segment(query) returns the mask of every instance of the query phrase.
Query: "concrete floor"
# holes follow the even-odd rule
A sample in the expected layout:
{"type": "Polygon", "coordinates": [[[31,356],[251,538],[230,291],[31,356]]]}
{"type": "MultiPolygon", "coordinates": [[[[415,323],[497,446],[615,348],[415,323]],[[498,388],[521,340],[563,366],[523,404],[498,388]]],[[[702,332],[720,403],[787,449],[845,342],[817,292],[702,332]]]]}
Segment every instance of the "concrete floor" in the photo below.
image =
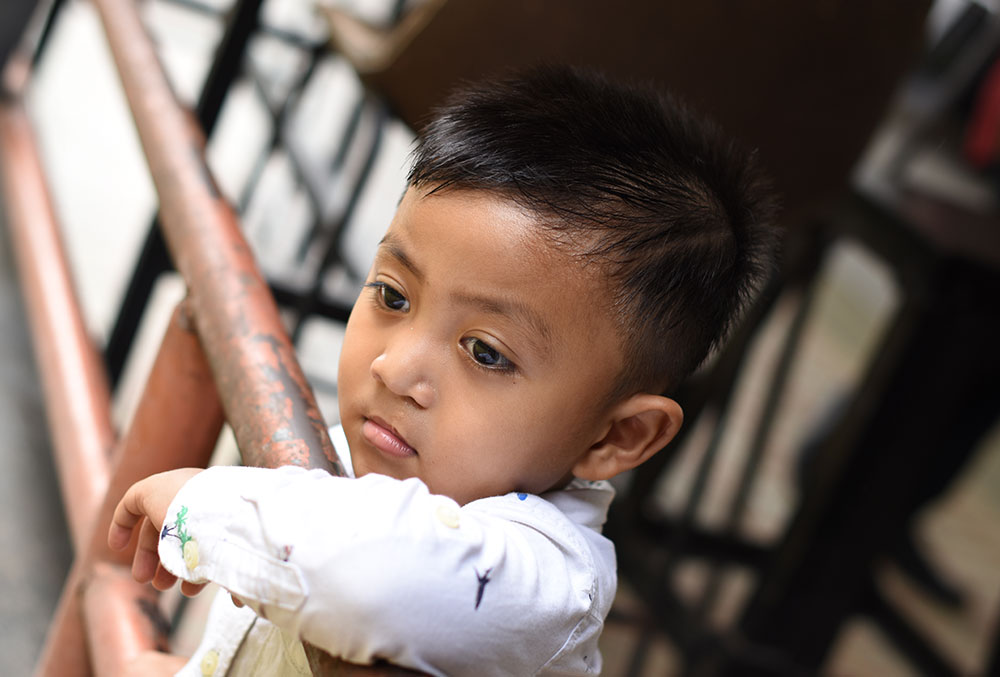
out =
{"type": "Polygon", "coordinates": [[[38,379],[21,299],[11,258],[7,229],[0,212],[0,438],[0,465],[5,469],[0,475],[0,541],[7,544],[8,556],[0,558],[0,585],[3,600],[0,604],[0,675],[28,675],[34,665],[71,561],[72,555],[54,468],[38,379]]]}

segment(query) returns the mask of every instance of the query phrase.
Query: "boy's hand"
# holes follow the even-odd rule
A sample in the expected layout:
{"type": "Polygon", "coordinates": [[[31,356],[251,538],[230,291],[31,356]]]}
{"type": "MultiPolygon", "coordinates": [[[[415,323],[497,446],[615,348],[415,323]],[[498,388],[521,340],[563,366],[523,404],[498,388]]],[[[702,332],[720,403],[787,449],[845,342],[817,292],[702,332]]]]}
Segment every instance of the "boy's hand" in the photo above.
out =
{"type": "MultiPolygon", "coordinates": [[[[160,473],[141,480],[130,487],[115,509],[108,536],[108,546],[114,550],[121,550],[128,546],[136,526],[140,528],[136,553],[133,560],[132,571],[135,579],[143,583],[151,581],[156,590],[167,590],[178,580],[160,565],[157,550],[161,529],[171,502],[183,485],[202,469],[187,468],[160,473]]],[[[181,588],[183,593],[190,596],[196,594],[203,588],[204,584],[194,584],[184,581],[181,588]]]]}

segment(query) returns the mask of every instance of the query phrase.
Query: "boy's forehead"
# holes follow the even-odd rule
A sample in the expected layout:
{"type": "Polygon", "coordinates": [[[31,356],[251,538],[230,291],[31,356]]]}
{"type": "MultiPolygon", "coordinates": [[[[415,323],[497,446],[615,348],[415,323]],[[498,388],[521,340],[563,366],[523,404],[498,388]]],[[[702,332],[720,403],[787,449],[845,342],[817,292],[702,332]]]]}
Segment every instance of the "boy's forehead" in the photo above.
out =
{"type": "Polygon", "coordinates": [[[442,224],[446,227],[450,226],[459,234],[468,230],[469,224],[462,211],[478,210],[484,204],[491,205],[505,220],[514,222],[518,227],[509,231],[505,242],[508,247],[519,246],[524,248],[524,256],[538,256],[537,264],[546,266],[557,265],[568,267],[578,264],[581,274],[592,275],[597,266],[593,257],[587,254],[599,248],[599,234],[589,229],[574,228],[558,216],[539,213],[523,205],[516,199],[505,192],[460,186],[427,185],[409,186],[400,200],[395,217],[388,232],[392,232],[392,225],[410,226],[409,217],[414,207],[431,211],[447,203],[449,215],[457,217],[442,224]],[[563,259],[556,262],[553,258],[563,259]]]}
{"type": "Polygon", "coordinates": [[[411,186],[404,195],[395,218],[380,244],[380,256],[390,256],[419,277],[426,272],[423,260],[440,248],[449,248],[472,254],[464,258],[455,257],[462,268],[476,256],[482,256],[482,269],[471,266],[474,274],[492,272],[497,285],[457,300],[478,302],[481,308],[503,309],[525,321],[542,336],[558,345],[565,330],[553,315],[562,315],[575,307],[577,322],[568,330],[578,334],[595,335],[608,326],[611,309],[611,290],[602,266],[587,261],[575,243],[563,242],[541,217],[504,196],[490,191],[450,187],[443,190],[411,186]],[[507,284],[516,294],[502,292],[507,284]]]}
{"type": "Polygon", "coordinates": [[[409,186],[382,243],[393,243],[395,233],[410,239],[429,225],[441,233],[449,235],[448,240],[440,243],[444,247],[451,241],[465,240],[485,249],[494,249],[501,245],[508,249],[520,248],[522,257],[531,264],[553,266],[552,255],[559,253],[548,235],[543,219],[505,195],[492,191],[450,186],[442,188],[435,186],[409,186]],[[502,238],[502,243],[495,239],[482,238],[478,231],[484,227],[502,238]]]}

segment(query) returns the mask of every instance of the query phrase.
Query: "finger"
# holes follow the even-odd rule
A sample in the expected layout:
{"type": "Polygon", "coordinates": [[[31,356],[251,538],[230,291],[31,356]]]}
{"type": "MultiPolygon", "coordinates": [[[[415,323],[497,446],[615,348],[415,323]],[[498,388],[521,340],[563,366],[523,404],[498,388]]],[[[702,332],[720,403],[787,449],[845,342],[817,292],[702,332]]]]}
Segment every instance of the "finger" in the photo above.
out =
{"type": "Polygon", "coordinates": [[[121,550],[128,546],[133,530],[143,517],[143,513],[138,506],[137,494],[134,484],[118,504],[115,509],[108,535],[108,545],[114,550],[121,550]]]}
{"type": "Polygon", "coordinates": [[[208,583],[194,583],[187,581],[182,581],[181,586],[181,591],[185,596],[194,597],[202,591],[207,584],[208,583]]]}
{"type": "Polygon", "coordinates": [[[128,528],[116,522],[112,522],[108,535],[108,544],[111,549],[116,551],[125,549],[131,539],[133,528],[128,528]]]}
{"type": "Polygon", "coordinates": [[[177,582],[177,577],[164,568],[159,562],[152,580],[152,584],[154,588],[160,591],[164,591],[169,589],[177,582]]]}
{"type": "Polygon", "coordinates": [[[154,525],[147,519],[144,520],[140,529],[137,547],[133,560],[132,570],[133,576],[138,582],[145,583],[151,581],[156,573],[159,562],[159,558],[157,550],[159,535],[154,525]]]}

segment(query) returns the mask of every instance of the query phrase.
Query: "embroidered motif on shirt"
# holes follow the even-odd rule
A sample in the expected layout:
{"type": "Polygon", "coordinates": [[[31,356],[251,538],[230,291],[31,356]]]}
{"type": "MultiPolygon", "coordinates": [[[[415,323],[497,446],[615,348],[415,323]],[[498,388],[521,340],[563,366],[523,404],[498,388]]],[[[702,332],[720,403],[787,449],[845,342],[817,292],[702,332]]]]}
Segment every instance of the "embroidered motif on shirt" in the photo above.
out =
{"type": "Polygon", "coordinates": [[[159,538],[162,540],[168,536],[172,536],[180,540],[182,549],[191,539],[186,530],[186,517],[188,510],[186,506],[181,506],[173,524],[164,524],[159,538]]]}
{"type": "Polygon", "coordinates": [[[479,574],[478,569],[474,569],[477,577],[478,584],[476,597],[475,610],[480,606],[486,585],[491,580],[489,576],[492,571],[492,567],[490,567],[481,575],[479,574]]]}
{"type": "Polygon", "coordinates": [[[516,494],[518,499],[522,501],[526,500],[527,496],[527,493],[520,492],[516,494]]]}
{"type": "Polygon", "coordinates": [[[187,533],[186,526],[186,518],[188,510],[186,506],[181,506],[173,524],[165,524],[162,529],[160,535],[161,541],[168,536],[172,536],[176,538],[180,541],[182,554],[185,564],[189,570],[193,570],[199,563],[199,556],[197,544],[191,536],[187,533]]]}

